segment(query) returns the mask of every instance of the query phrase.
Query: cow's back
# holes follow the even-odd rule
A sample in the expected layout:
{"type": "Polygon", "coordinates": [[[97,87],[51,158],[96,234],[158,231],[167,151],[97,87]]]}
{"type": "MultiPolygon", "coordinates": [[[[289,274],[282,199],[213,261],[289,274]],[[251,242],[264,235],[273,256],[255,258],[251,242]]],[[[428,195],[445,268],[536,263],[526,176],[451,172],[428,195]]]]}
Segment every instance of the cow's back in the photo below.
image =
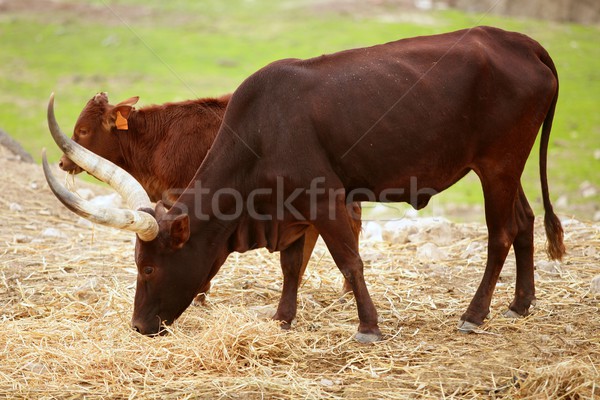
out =
{"type": "Polygon", "coordinates": [[[127,158],[129,165],[125,167],[141,182],[153,201],[166,199],[165,194],[169,193],[170,200],[175,200],[192,179],[214,141],[222,121],[230,96],[226,95],[220,98],[207,98],[145,107],[138,111],[143,120],[144,134],[132,140],[127,158]]]}
{"type": "MultiPolygon", "coordinates": [[[[376,196],[385,188],[409,188],[411,177],[419,178],[419,186],[441,191],[486,160],[490,149],[509,154],[514,143],[531,147],[536,135],[524,139],[515,128],[521,120],[540,126],[557,89],[557,82],[552,72],[541,60],[547,53],[538,43],[524,35],[487,27],[481,27],[442,35],[412,38],[366,48],[350,50],[306,60],[283,60],[269,65],[246,80],[234,94],[225,117],[226,124],[258,156],[262,167],[273,167],[282,175],[286,175],[285,166],[290,166],[289,174],[298,176],[298,165],[302,165],[303,176],[296,179],[299,186],[317,176],[335,177],[347,188],[369,188],[376,196]]],[[[407,200],[401,196],[390,200],[407,200]]]]}

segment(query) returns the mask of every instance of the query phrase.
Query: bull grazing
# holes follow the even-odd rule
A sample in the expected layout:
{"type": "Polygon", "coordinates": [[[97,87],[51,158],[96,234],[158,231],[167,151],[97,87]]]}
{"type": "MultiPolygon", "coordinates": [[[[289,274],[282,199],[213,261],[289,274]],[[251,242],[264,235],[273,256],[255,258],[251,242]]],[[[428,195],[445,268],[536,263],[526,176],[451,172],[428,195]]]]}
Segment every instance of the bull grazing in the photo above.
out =
{"type": "MultiPolygon", "coordinates": [[[[216,136],[231,95],[225,95],[218,98],[207,98],[168,103],[135,109],[139,96],[132,97],[115,105],[110,104],[107,93],[103,92],[97,94],[86,103],[75,124],[72,140],[89,150],[112,162],[132,175],[142,186],[148,194],[151,201],[163,200],[168,203],[172,203],[193,178],[196,171],[204,159],[216,136]]],[[[303,274],[318,238],[318,232],[313,227],[306,230],[300,280],[303,274]]],[[[60,169],[75,175],[83,170],[64,153],[59,162],[60,169]]],[[[353,229],[358,241],[361,226],[360,215],[360,205],[356,203],[353,210],[353,229]]],[[[343,291],[348,293],[352,290],[350,284],[345,280],[343,291]]],[[[200,301],[209,287],[208,283],[200,291],[200,301]]]]}
{"type": "MultiPolygon", "coordinates": [[[[138,232],[135,253],[138,274],[132,325],[143,334],[158,334],[162,323],[171,323],[188,307],[200,287],[211,280],[231,252],[261,247],[280,252],[283,277],[282,296],[274,318],[287,327],[294,318],[305,231],[312,225],[320,232],[340,271],[351,284],[358,310],[359,324],[356,339],[367,343],[381,338],[376,311],[364,280],[362,263],[347,206],[348,202],[369,200],[411,202],[417,209],[425,206],[433,194],[443,191],[472,170],[479,176],[483,187],[488,234],[488,256],[483,280],[459,322],[459,330],[470,331],[481,325],[488,314],[493,291],[511,244],[515,252],[517,270],[515,294],[507,315],[525,316],[535,298],[533,270],[533,215],[519,179],[540,127],[540,172],[549,257],[559,259],[564,255],[563,230],[549,199],[546,167],[547,149],[558,93],[558,76],[550,56],[537,42],[523,35],[485,26],[444,34],[406,39],[372,47],[355,49],[305,60],[289,59],[274,62],[247,78],[233,94],[215,142],[186,190],[168,211],[162,205],[130,211],[131,229],[138,232]],[[155,221],[152,227],[140,226],[146,220],[155,221]]],[[[79,200],[73,203],[50,178],[51,185],[64,203],[99,220],[111,210],[94,210],[79,200]]],[[[70,157],[79,165],[102,179],[117,175],[98,170],[103,160],[70,157]]],[[[77,147],[67,140],[61,146],[70,150],[77,147]]]]}

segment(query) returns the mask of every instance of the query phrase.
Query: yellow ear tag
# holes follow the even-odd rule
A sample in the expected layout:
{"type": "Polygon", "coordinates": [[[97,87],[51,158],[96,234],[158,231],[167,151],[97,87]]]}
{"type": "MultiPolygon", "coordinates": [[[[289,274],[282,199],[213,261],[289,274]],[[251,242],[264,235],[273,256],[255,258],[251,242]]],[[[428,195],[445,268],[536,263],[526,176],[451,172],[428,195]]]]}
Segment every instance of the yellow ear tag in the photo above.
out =
{"type": "Polygon", "coordinates": [[[122,130],[128,130],[128,123],[127,119],[122,116],[120,112],[121,111],[117,111],[116,121],[116,125],[117,129],[122,130]]]}

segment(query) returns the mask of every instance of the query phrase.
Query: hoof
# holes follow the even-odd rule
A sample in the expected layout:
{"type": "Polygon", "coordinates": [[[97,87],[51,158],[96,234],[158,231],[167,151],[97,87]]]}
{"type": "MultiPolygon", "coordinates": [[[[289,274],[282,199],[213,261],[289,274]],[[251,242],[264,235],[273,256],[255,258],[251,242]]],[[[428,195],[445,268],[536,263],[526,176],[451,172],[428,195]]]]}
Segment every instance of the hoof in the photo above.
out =
{"type": "Polygon", "coordinates": [[[479,325],[476,324],[468,321],[460,320],[457,327],[458,331],[462,333],[472,333],[478,330],[479,330],[479,325]]]}
{"type": "Polygon", "coordinates": [[[508,318],[519,319],[517,318],[522,318],[523,316],[514,311],[510,309],[509,309],[503,313],[504,317],[508,318]]]}
{"type": "Polygon", "coordinates": [[[287,331],[291,330],[291,323],[289,323],[284,321],[280,321],[280,327],[282,330],[287,331]]]}
{"type": "Polygon", "coordinates": [[[373,343],[381,340],[383,336],[379,333],[365,333],[357,332],[354,337],[357,341],[364,344],[373,343]]]}
{"type": "Polygon", "coordinates": [[[198,307],[202,306],[206,306],[207,297],[206,294],[202,293],[203,294],[199,294],[193,299],[192,304],[194,306],[198,307]]]}

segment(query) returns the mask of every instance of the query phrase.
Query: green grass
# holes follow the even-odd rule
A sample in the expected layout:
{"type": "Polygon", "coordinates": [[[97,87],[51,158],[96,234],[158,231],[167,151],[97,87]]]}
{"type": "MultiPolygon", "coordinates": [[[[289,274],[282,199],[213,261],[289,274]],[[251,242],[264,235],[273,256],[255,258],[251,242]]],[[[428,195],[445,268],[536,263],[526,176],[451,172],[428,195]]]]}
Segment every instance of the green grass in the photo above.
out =
{"type": "MultiPolygon", "coordinates": [[[[49,93],[55,90],[57,115],[65,131],[69,132],[84,103],[98,91],[107,91],[112,102],[116,102],[134,95],[141,96],[141,105],[198,97],[219,95],[234,90],[244,78],[271,61],[287,57],[309,57],[344,49],[374,44],[417,35],[438,33],[483,24],[523,32],[540,41],[549,51],[556,63],[561,84],[558,108],[551,139],[549,158],[549,178],[552,198],[567,194],[569,202],[580,208],[560,210],[590,219],[600,197],[581,198],[578,187],[585,180],[597,185],[600,162],[592,156],[600,146],[600,32],[599,28],[529,20],[521,20],[448,11],[417,15],[418,20],[410,21],[411,13],[396,10],[389,6],[364,6],[350,12],[338,11],[330,3],[253,0],[220,1],[96,0],[70,0],[73,9],[35,10],[31,12],[6,12],[0,15],[0,126],[18,140],[38,161],[41,147],[48,147],[51,160],[57,160],[59,155],[48,134],[45,119],[45,109],[49,93]]],[[[439,197],[441,203],[481,203],[481,190],[476,176],[468,178],[439,197]]],[[[537,146],[533,152],[523,177],[525,188],[535,208],[540,211],[537,146]]]]}

